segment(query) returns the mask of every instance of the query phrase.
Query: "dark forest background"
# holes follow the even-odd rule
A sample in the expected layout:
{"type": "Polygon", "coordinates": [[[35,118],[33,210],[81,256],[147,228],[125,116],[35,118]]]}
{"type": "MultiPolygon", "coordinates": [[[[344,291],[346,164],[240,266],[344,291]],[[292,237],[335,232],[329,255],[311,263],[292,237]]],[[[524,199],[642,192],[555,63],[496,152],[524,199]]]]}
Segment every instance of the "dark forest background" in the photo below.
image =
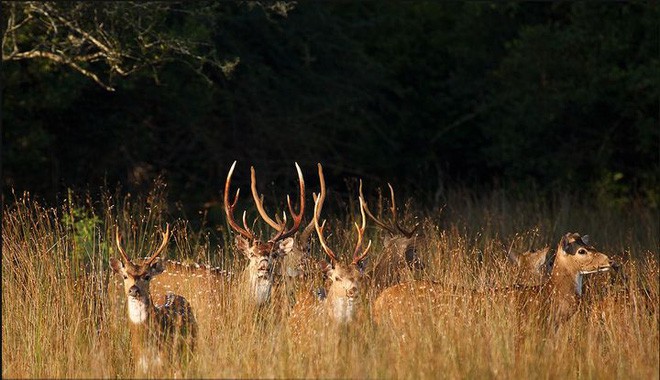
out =
{"type": "Polygon", "coordinates": [[[54,203],[64,197],[68,188],[95,191],[120,185],[124,191],[137,192],[150,188],[159,176],[168,184],[169,198],[192,212],[219,201],[230,164],[237,159],[236,186],[246,187],[250,164],[255,166],[262,191],[274,191],[274,184],[288,184],[285,192],[295,191],[294,160],[301,165],[311,188],[318,188],[314,165],[321,161],[333,191],[344,192],[359,177],[371,188],[382,188],[391,181],[400,197],[442,203],[442,193],[455,185],[480,192],[497,189],[543,197],[567,191],[615,208],[637,201],[656,209],[660,201],[660,92],[660,12],[657,2],[602,3],[377,2],[304,2],[30,3],[2,3],[3,60],[2,71],[2,159],[3,199],[27,190],[54,203]]]}

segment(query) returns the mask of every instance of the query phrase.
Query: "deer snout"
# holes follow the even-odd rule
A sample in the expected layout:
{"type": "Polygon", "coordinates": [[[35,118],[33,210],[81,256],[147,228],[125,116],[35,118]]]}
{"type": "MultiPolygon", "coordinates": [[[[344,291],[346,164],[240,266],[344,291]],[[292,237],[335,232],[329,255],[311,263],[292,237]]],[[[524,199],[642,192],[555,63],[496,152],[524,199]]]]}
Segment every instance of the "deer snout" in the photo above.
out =
{"type": "Polygon", "coordinates": [[[135,285],[134,285],[130,287],[128,291],[128,296],[135,297],[139,297],[140,293],[140,292],[139,288],[135,285]]]}
{"type": "Polygon", "coordinates": [[[265,271],[269,270],[269,264],[267,260],[264,260],[260,262],[257,268],[260,271],[265,271]]]}

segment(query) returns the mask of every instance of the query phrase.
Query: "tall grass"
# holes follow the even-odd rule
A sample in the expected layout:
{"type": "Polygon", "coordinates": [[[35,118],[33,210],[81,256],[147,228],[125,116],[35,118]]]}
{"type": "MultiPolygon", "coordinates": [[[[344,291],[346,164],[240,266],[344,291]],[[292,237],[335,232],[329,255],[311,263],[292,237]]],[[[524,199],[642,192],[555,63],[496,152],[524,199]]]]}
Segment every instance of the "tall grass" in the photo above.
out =
{"type": "MultiPolygon", "coordinates": [[[[367,290],[362,300],[365,312],[348,328],[335,327],[323,316],[308,321],[304,326],[291,326],[285,314],[253,309],[241,297],[239,285],[229,286],[228,302],[217,308],[214,320],[199,315],[201,331],[197,354],[187,367],[153,375],[204,378],[554,378],[659,378],[659,352],[658,303],[660,236],[657,211],[636,207],[620,210],[595,207],[565,195],[548,202],[510,197],[500,191],[480,196],[463,190],[444,193],[447,205],[442,211],[407,206],[404,220],[411,223],[417,215],[426,238],[419,251],[427,264],[426,277],[467,287],[504,286],[514,283],[516,277],[506,260],[506,249],[522,250],[556,243],[565,232],[589,233],[600,251],[626,256],[625,277],[612,285],[606,273],[594,278],[578,313],[555,334],[525,336],[522,355],[516,355],[516,324],[512,322],[513,305],[484,297],[470,306],[447,304],[447,311],[419,317],[419,322],[399,332],[371,323],[369,306],[377,294],[367,290]]],[[[220,244],[210,244],[208,227],[194,231],[186,220],[171,220],[164,193],[156,191],[144,197],[106,195],[99,201],[70,194],[63,206],[47,207],[22,194],[3,210],[2,233],[2,374],[4,378],[27,377],[89,378],[134,376],[125,301],[120,282],[108,268],[108,257],[116,254],[111,244],[116,223],[124,231],[127,250],[139,257],[158,245],[157,228],[167,221],[175,225],[173,242],[169,247],[169,258],[209,262],[239,273],[245,265],[245,258],[233,256],[227,235],[221,234],[220,244]]],[[[342,220],[330,220],[333,247],[347,255],[353,244],[352,216],[342,220]]],[[[372,227],[369,231],[374,256],[382,246],[381,232],[372,227]]]]}

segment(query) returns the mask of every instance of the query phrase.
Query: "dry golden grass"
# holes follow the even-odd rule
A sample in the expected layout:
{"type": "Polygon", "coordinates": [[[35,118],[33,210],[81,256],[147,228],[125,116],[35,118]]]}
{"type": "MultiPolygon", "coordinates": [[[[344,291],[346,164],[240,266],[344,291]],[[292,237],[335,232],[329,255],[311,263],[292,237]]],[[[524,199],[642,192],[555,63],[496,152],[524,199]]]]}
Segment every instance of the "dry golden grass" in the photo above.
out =
{"type": "MultiPolygon", "coordinates": [[[[289,326],[286,316],[271,310],[254,310],[241,298],[236,285],[213,316],[199,315],[200,339],[197,354],[185,368],[168,368],[152,377],[235,378],[600,378],[658,379],[660,370],[658,317],[659,255],[658,212],[640,207],[618,210],[592,208],[566,197],[547,203],[511,198],[496,192],[480,198],[466,192],[445,193],[447,208],[442,212],[425,210],[423,231],[427,238],[419,251],[429,265],[425,277],[470,288],[511,285],[515,278],[502,247],[522,250],[555,243],[567,231],[587,232],[600,250],[612,254],[626,252],[625,276],[610,284],[608,273],[589,278],[584,301],[578,313],[554,335],[525,335],[516,355],[516,324],[512,322],[513,305],[506,300],[478,299],[469,307],[460,302],[434,315],[424,315],[401,331],[373,325],[368,310],[376,294],[367,291],[362,300],[366,313],[348,328],[333,327],[326,318],[310,319],[305,326],[289,326]]],[[[158,243],[154,230],[165,222],[164,197],[156,192],[143,199],[105,197],[101,206],[91,207],[92,201],[71,201],[59,208],[45,208],[24,195],[3,210],[2,233],[2,374],[4,378],[70,378],[133,377],[125,298],[108,265],[115,220],[130,234],[124,238],[129,251],[145,254],[158,243]]],[[[240,273],[246,261],[209,244],[203,233],[196,233],[179,219],[169,251],[169,258],[202,260],[240,273]]],[[[350,221],[334,221],[330,224],[340,226],[332,238],[335,247],[351,247],[350,221]]],[[[376,229],[369,229],[375,255],[382,242],[376,229]]],[[[408,219],[416,210],[407,210],[408,219]]]]}

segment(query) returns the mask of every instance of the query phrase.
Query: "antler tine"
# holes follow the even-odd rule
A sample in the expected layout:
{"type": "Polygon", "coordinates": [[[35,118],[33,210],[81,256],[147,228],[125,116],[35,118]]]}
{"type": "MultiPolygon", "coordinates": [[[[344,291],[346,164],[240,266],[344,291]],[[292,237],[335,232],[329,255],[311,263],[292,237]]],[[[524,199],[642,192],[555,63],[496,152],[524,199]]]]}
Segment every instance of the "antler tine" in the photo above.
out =
{"type": "Polygon", "coordinates": [[[405,229],[399,224],[397,220],[395,200],[394,192],[393,188],[389,182],[388,184],[388,188],[389,186],[392,201],[391,204],[391,210],[393,218],[392,217],[392,222],[396,227],[398,231],[408,238],[412,237],[419,226],[419,222],[414,226],[412,230],[409,231],[405,229]]]}
{"type": "Polygon", "coordinates": [[[252,165],[251,170],[251,189],[255,204],[260,215],[265,222],[278,231],[284,228],[282,225],[276,222],[271,218],[268,215],[263,207],[263,198],[259,196],[257,191],[256,184],[256,176],[254,167],[252,165]]]}
{"type": "Polygon", "coordinates": [[[359,257],[355,257],[352,263],[352,264],[357,265],[358,265],[360,261],[361,261],[367,256],[372,243],[372,242],[373,241],[369,240],[368,244],[364,251],[363,252],[359,257]]]}
{"type": "Polygon", "coordinates": [[[299,182],[300,200],[300,210],[298,214],[295,214],[288,195],[287,196],[287,201],[290,213],[294,219],[300,218],[301,220],[304,212],[305,204],[305,185],[303,175],[299,166],[296,162],[295,164],[298,175],[299,182]]]}
{"type": "Polygon", "coordinates": [[[325,225],[325,219],[320,227],[318,221],[318,209],[320,197],[315,203],[314,212],[314,223],[317,234],[319,238],[319,242],[326,253],[330,258],[333,265],[337,262],[337,258],[333,251],[328,247],[323,236],[323,229],[325,225]]]}
{"type": "Polygon", "coordinates": [[[247,219],[247,212],[245,209],[242,215],[242,222],[245,230],[250,230],[248,226],[247,219]]]}
{"type": "Polygon", "coordinates": [[[145,265],[148,265],[152,263],[165,249],[169,240],[170,232],[169,224],[167,222],[166,227],[166,231],[162,234],[163,240],[159,247],[145,263],[145,265]]]}
{"type": "Polygon", "coordinates": [[[362,191],[362,180],[360,180],[359,188],[359,192],[360,196],[363,200],[363,208],[367,215],[380,227],[393,234],[396,234],[397,232],[393,227],[389,226],[374,216],[369,209],[367,204],[365,200],[364,202],[364,197],[362,191]]]}
{"type": "Polygon", "coordinates": [[[358,234],[358,238],[354,252],[352,264],[357,264],[366,256],[371,245],[371,240],[368,245],[361,255],[358,254],[361,247],[366,226],[366,219],[364,207],[363,208],[364,203],[363,199],[360,195],[359,200],[360,205],[362,220],[362,224],[360,227],[356,222],[355,224],[358,234]]]}
{"type": "Polygon", "coordinates": [[[280,232],[276,236],[268,241],[275,242],[287,238],[291,236],[297,232],[300,226],[304,214],[305,202],[305,185],[303,175],[299,166],[296,162],[295,164],[298,175],[300,195],[300,210],[298,214],[294,212],[289,195],[287,195],[287,203],[294,222],[293,226],[288,230],[286,230],[286,214],[284,214],[284,222],[282,223],[280,232]]]}
{"type": "Polygon", "coordinates": [[[131,263],[131,261],[129,257],[121,246],[121,237],[119,231],[119,226],[116,226],[116,230],[115,235],[116,245],[122,257],[126,263],[131,263]]]}
{"type": "Polygon", "coordinates": [[[395,197],[393,188],[389,182],[388,185],[388,186],[390,190],[391,200],[391,205],[392,219],[393,223],[397,223],[396,219],[397,217],[396,212],[396,208],[395,197]]]}
{"type": "Polygon", "coordinates": [[[245,229],[241,228],[234,220],[233,212],[239,198],[240,188],[237,191],[233,203],[229,204],[229,191],[230,187],[231,177],[235,168],[237,161],[234,161],[228,173],[225,185],[224,196],[224,207],[228,222],[233,229],[241,235],[249,239],[255,239],[255,235],[247,228],[247,225],[245,225],[245,229]]]}

